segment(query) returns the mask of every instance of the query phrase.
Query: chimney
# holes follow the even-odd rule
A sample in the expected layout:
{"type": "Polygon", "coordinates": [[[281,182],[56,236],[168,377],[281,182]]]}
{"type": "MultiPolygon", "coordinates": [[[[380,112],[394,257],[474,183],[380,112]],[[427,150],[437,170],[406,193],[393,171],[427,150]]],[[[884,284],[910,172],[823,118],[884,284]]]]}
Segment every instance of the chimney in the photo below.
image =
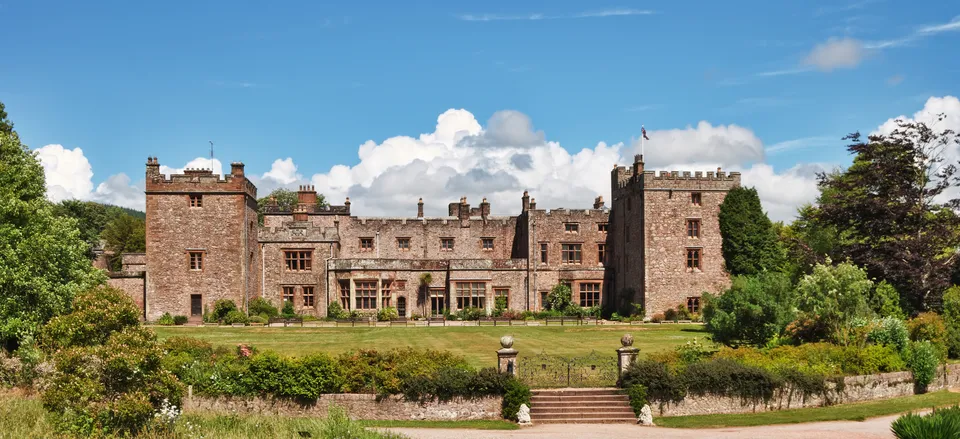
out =
{"type": "Polygon", "coordinates": [[[458,217],[462,220],[466,219],[468,220],[470,216],[470,207],[467,201],[466,196],[462,196],[460,202],[459,213],[458,217]]]}
{"type": "Polygon", "coordinates": [[[148,181],[156,177],[159,177],[160,175],[158,159],[155,157],[148,157],[146,165],[146,177],[148,181]]]}
{"type": "Polygon", "coordinates": [[[244,164],[241,162],[232,162],[231,165],[231,175],[235,176],[236,177],[243,177],[244,175],[244,164]]]}
{"type": "Polygon", "coordinates": [[[635,159],[633,167],[633,176],[637,176],[641,175],[644,171],[644,167],[643,156],[640,154],[635,155],[635,159]]]}
{"type": "Polygon", "coordinates": [[[596,209],[603,209],[605,204],[602,196],[597,196],[594,203],[593,208],[596,209]]]}
{"type": "Polygon", "coordinates": [[[481,203],[480,204],[480,215],[485,221],[490,214],[490,204],[484,196],[481,203]]]}
{"type": "Polygon", "coordinates": [[[298,206],[302,206],[306,208],[307,211],[314,211],[317,203],[317,195],[313,185],[300,185],[298,193],[298,206]]]}
{"type": "Polygon", "coordinates": [[[424,205],[422,197],[418,200],[417,218],[423,218],[424,216],[424,205]]]}
{"type": "Polygon", "coordinates": [[[529,206],[530,211],[531,210],[535,210],[536,208],[536,203],[535,198],[531,198],[529,206]]]}
{"type": "Polygon", "coordinates": [[[346,199],[344,203],[345,208],[348,215],[350,214],[350,208],[351,204],[350,199],[349,197],[346,197],[346,199]]]}
{"type": "Polygon", "coordinates": [[[523,193],[522,200],[522,212],[526,212],[530,207],[530,198],[528,193],[529,192],[525,190],[523,193]]]}
{"type": "Polygon", "coordinates": [[[302,205],[299,205],[294,208],[293,215],[293,221],[303,222],[307,221],[308,215],[306,206],[302,205]]]}

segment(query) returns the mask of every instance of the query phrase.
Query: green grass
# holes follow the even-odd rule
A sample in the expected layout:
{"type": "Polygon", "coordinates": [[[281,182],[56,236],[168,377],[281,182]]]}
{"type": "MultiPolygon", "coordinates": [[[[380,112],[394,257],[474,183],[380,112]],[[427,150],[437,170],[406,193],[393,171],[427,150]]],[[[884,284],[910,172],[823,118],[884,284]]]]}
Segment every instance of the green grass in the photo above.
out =
{"type": "Polygon", "coordinates": [[[478,420],[456,421],[436,421],[402,420],[389,421],[381,420],[362,420],[358,423],[364,427],[387,428],[432,428],[455,429],[496,430],[516,430],[520,428],[518,424],[512,422],[501,420],[478,420]]]}
{"type": "Polygon", "coordinates": [[[670,325],[607,326],[473,327],[337,328],[197,327],[152,327],[161,339],[176,336],[189,336],[206,340],[216,345],[233,346],[243,343],[289,355],[301,355],[320,352],[335,354],[360,348],[381,349],[404,347],[425,348],[450,351],[463,356],[474,367],[495,366],[499,339],[502,335],[511,334],[515,339],[514,348],[520,351],[520,355],[544,352],[552,355],[579,356],[588,354],[593,350],[613,356],[623,334],[631,332],[642,355],[657,351],[672,350],[676,346],[694,338],[707,336],[702,325],[688,324],[668,324],[670,325]]]}
{"type": "Polygon", "coordinates": [[[940,391],[919,395],[858,403],[846,404],[824,407],[794,409],[771,412],[744,414],[702,415],[667,417],[660,417],[655,419],[657,426],[676,428],[705,428],[736,427],[781,424],[846,420],[851,421],[861,421],[870,418],[951,405],[960,404],[960,393],[940,391]]]}

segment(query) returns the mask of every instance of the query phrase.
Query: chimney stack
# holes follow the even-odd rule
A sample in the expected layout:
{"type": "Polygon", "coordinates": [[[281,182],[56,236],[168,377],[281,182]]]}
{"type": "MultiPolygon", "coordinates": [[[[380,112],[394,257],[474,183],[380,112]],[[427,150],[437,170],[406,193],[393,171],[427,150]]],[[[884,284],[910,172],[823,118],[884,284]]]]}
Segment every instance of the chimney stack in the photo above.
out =
{"type": "Polygon", "coordinates": [[[146,176],[147,180],[151,180],[152,178],[160,176],[159,168],[160,166],[156,157],[148,157],[146,165],[146,176]]]}
{"type": "Polygon", "coordinates": [[[298,206],[303,206],[308,213],[314,211],[317,203],[317,195],[313,185],[300,185],[298,192],[298,206]]]}
{"type": "Polygon", "coordinates": [[[422,197],[418,200],[417,218],[423,218],[424,216],[424,205],[422,197]]]}
{"type": "Polygon", "coordinates": [[[633,167],[633,176],[637,176],[641,175],[644,171],[644,165],[643,156],[640,154],[635,155],[635,159],[633,167]]]}
{"type": "Polygon", "coordinates": [[[490,214],[490,204],[484,196],[481,203],[480,204],[480,215],[485,221],[490,214]]]}
{"type": "Polygon", "coordinates": [[[232,162],[231,165],[231,175],[235,176],[236,177],[243,177],[244,175],[244,164],[241,162],[232,162]]]}
{"type": "Polygon", "coordinates": [[[297,205],[299,206],[294,207],[293,217],[293,221],[304,222],[308,220],[308,214],[306,206],[302,205],[297,205]]]}
{"type": "Polygon", "coordinates": [[[523,193],[522,200],[522,212],[525,212],[529,210],[530,206],[530,198],[528,193],[529,192],[525,190],[523,193]]]}
{"type": "Polygon", "coordinates": [[[344,205],[346,209],[346,212],[349,216],[350,212],[350,208],[351,204],[350,199],[349,197],[346,197],[346,199],[344,203],[344,205]]]}
{"type": "Polygon", "coordinates": [[[535,198],[531,198],[529,206],[530,211],[531,210],[535,210],[536,208],[536,203],[535,198]]]}

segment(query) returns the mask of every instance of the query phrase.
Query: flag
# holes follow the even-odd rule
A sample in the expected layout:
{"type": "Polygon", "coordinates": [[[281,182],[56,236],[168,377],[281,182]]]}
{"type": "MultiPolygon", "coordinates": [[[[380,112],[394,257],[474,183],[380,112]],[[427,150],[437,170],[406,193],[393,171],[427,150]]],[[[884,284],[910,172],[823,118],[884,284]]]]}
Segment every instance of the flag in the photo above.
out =
{"type": "Polygon", "coordinates": [[[646,131],[644,127],[641,128],[642,133],[642,137],[646,140],[650,140],[648,136],[647,135],[646,131]]]}

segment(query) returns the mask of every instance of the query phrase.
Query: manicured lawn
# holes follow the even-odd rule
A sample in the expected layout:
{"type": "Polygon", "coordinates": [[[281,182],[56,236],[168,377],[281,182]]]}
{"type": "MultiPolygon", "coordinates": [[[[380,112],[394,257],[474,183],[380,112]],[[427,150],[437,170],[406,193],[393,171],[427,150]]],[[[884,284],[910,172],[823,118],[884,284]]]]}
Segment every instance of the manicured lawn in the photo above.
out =
{"type": "Polygon", "coordinates": [[[876,401],[813,408],[795,409],[761,413],[664,417],[655,418],[655,422],[658,426],[676,428],[710,428],[766,425],[845,420],[860,421],[869,418],[952,405],[960,404],[960,393],[940,391],[926,394],[876,401]]]}
{"type": "Polygon", "coordinates": [[[515,430],[519,429],[519,425],[512,422],[501,420],[480,420],[458,421],[424,421],[414,420],[390,421],[362,420],[358,423],[365,427],[388,428],[432,428],[455,429],[497,430],[515,430]]]}
{"type": "Polygon", "coordinates": [[[544,352],[552,355],[575,356],[587,355],[593,350],[614,356],[622,334],[631,333],[641,354],[672,349],[676,346],[694,338],[707,336],[702,325],[688,324],[666,324],[665,325],[603,326],[480,327],[322,328],[206,327],[152,327],[161,339],[176,336],[189,336],[206,340],[216,345],[235,346],[241,343],[290,355],[301,355],[320,352],[335,354],[361,348],[382,350],[397,347],[427,348],[452,351],[465,357],[470,364],[476,367],[495,366],[500,336],[510,334],[515,338],[514,348],[520,351],[520,355],[544,352]]]}

